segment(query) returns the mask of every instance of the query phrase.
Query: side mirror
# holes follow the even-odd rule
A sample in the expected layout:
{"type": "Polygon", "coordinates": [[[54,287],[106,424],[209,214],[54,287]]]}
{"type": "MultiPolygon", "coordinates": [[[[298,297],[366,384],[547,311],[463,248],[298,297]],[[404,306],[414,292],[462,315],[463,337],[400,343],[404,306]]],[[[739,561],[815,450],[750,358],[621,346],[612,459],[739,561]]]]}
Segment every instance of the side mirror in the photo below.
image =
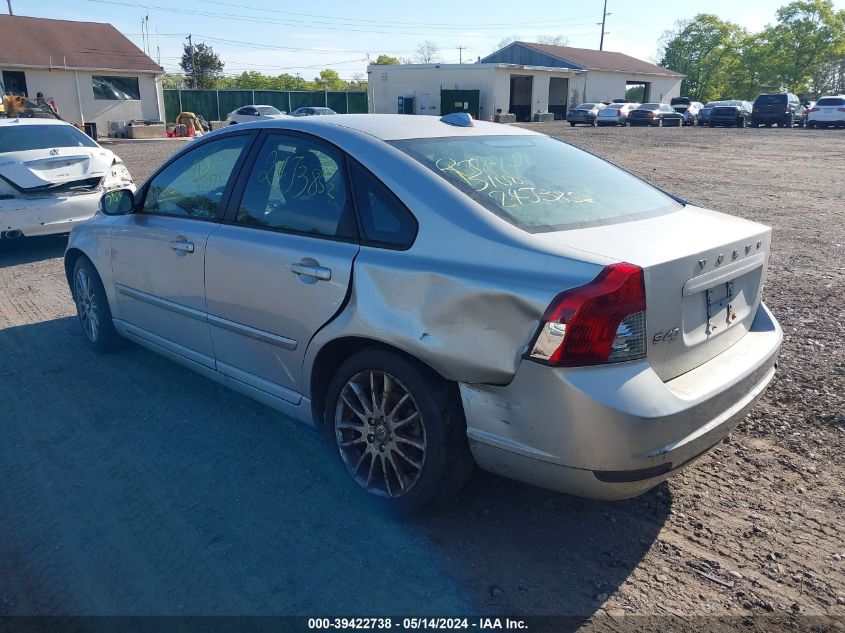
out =
{"type": "Polygon", "coordinates": [[[128,189],[117,189],[106,193],[101,197],[99,205],[99,210],[106,215],[113,216],[125,215],[133,212],[135,207],[135,200],[133,192],[128,189]]]}

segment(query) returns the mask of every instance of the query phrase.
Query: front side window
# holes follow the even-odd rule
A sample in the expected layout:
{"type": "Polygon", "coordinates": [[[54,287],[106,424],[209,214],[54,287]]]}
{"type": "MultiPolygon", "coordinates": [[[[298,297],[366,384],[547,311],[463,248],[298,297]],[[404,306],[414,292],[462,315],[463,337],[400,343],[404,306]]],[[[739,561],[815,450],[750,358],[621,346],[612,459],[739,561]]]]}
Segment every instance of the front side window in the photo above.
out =
{"type": "Polygon", "coordinates": [[[243,150],[252,138],[248,135],[234,135],[209,142],[183,155],[170,164],[151,181],[144,202],[142,211],[146,213],[192,217],[206,220],[215,218],[224,192],[233,174],[234,168],[243,150]]]}
{"type": "Polygon", "coordinates": [[[340,153],[335,149],[308,138],[283,134],[272,134],[267,136],[247,180],[238,210],[236,222],[241,224],[311,235],[351,239],[355,236],[340,153]]]}
{"type": "Polygon", "coordinates": [[[92,79],[94,98],[98,100],[140,100],[140,95],[139,82],[137,77],[103,76],[93,76],[92,79]]]}
{"type": "Polygon", "coordinates": [[[392,143],[494,214],[525,231],[534,233],[570,229],[619,222],[665,214],[681,208],[680,204],[656,188],[601,159],[558,140],[539,136],[474,136],[400,140],[392,143]]]}
{"type": "Polygon", "coordinates": [[[73,126],[64,124],[18,125],[12,125],[0,126],[0,153],[69,147],[98,147],[96,142],[73,126]]]}

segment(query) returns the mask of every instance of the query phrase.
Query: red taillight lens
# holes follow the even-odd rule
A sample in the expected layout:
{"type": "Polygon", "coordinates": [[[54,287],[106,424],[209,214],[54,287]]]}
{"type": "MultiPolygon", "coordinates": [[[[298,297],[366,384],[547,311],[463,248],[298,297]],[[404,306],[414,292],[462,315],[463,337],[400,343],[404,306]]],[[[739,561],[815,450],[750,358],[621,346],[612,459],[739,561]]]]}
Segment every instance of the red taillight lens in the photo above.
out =
{"type": "Polygon", "coordinates": [[[810,109],[809,108],[809,112],[817,112],[821,109],[814,107],[810,109]]]}
{"type": "Polygon", "coordinates": [[[789,105],[785,105],[784,108],[784,113],[788,113],[790,111],[789,109],[789,105]]]}
{"type": "MultiPolygon", "coordinates": [[[[836,109],[838,110],[836,111],[845,112],[845,107],[841,107],[836,109]]],[[[818,110],[816,109],[812,110],[814,111],[818,110]]]]}
{"type": "Polygon", "coordinates": [[[559,293],[545,312],[542,323],[532,344],[529,356],[533,360],[556,366],[574,366],[593,365],[645,357],[645,313],[646,307],[643,270],[637,266],[625,262],[606,266],[591,283],[559,293]]]}

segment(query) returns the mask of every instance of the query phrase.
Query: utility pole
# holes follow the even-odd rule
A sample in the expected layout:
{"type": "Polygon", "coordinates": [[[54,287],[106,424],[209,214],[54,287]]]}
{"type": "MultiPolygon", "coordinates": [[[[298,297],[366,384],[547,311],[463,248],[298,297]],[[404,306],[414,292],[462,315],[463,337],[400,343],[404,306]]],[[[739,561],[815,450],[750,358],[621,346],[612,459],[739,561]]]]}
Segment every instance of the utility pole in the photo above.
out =
{"type": "Polygon", "coordinates": [[[459,63],[462,63],[462,50],[466,47],[458,46],[459,56],[459,63]]]}
{"type": "Polygon", "coordinates": [[[192,36],[193,35],[189,34],[186,39],[188,40],[191,59],[191,65],[192,85],[193,89],[197,89],[196,71],[194,59],[194,48],[192,44],[192,36]]]}
{"type": "Polygon", "coordinates": [[[607,32],[605,31],[606,17],[610,15],[607,11],[607,0],[604,0],[603,19],[602,17],[601,27],[600,50],[603,50],[603,45],[604,37],[607,32]]]}
{"type": "Polygon", "coordinates": [[[7,3],[9,15],[14,15],[13,12],[11,2],[11,0],[7,0],[7,3]]]}

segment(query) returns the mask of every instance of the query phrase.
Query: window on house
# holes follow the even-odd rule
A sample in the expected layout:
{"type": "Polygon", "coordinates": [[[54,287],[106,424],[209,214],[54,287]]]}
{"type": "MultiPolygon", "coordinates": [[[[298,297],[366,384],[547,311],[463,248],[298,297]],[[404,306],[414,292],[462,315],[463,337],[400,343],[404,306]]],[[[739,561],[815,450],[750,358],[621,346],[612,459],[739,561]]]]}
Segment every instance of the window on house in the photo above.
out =
{"type": "Polygon", "coordinates": [[[97,76],[92,76],[94,98],[100,100],[140,100],[139,82],[137,77],[97,76]]]}

